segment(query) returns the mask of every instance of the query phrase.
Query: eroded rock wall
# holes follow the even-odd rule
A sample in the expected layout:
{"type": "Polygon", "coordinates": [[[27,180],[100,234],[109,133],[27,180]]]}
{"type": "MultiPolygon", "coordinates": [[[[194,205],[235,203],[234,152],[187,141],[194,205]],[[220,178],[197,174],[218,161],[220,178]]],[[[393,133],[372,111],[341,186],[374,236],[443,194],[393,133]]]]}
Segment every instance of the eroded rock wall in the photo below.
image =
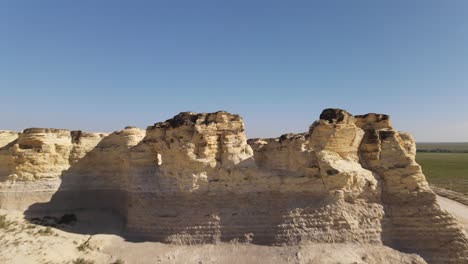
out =
{"type": "Polygon", "coordinates": [[[2,166],[0,177],[0,207],[25,210],[27,209],[52,210],[71,208],[86,208],[92,205],[99,206],[101,202],[105,203],[105,207],[116,204],[108,199],[109,194],[101,196],[100,193],[110,193],[121,200],[122,192],[126,187],[123,168],[127,159],[128,149],[141,141],[145,134],[144,130],[129,127],[111,134],[99,133],[90,133],[79,131],[72,131],[61,129],[48,129],[34,128],[25,130],[14,140],[7,145],[0,149],[0,161],[7,161],[7,166],[2,166]]]}
{"type": "MultiPolygon", "coordinates": [[[[381,243],[381,221],[383,217],[383,208],[378,202],[378,190],[377,181],[372,173],[363,169],[357,161],[357,142],[354,152],[346,150],[341,153],[347,160],[320,143],[301,136],[270,141],[251,141],[256,153],[264,154],[263,159],[257,156],[245,139],[243,122],[239,116],[223,112],[209,114],[182,113],[170,120],[156,124],[147,129],[146,137],[130,154],[137,157],[135,163],[130,165],[137,174],[131,173],[132,182],[148,183],[154,188],[134,187],[128,192],[129,205],[127,216],[128,229],[134,234],[160,241],[186,243],[210,243],[218,241],[249,241],[261,244],[294,244],[306,241],[344,242],[348,241],[381,243]],[[281,154],[283,145],[291,152],[281,154]],[[154,179],[153,183],[140,179],[148,177],[154,179]],[[347,165],[340,168],[340,161],[347,165]],[[321,153],[313,149],[320,148],[321,153]],[[371,202],[366,197],[373,197],[371,202]],[[361,178],[356,177],[361,173],[361,178]]],[[[344,124],[342,129],[362,136],[363,132],[351,122],[344,124]]],[[[333,125],[326,124],[333,131],[333,125]]],[[[336,133],[341,135],[341,129],[336,133]]],[[[328,133],[333,136],[334,131],[328,133]]]]}
{"type": "Polygon", "coordinates": [[[292,244],[316,242],[336,242],[383,243],[404,251],[417,253],[434,263],[467,263],[468,247],[466,235],[452,216],[440,209],[415,159],[415,145],[410,135],[392,129],[388,116],[376,114],[354,116],[341,109],[326,109],[304,134],[285,134],[279,138],[246,140],[242,118],[223,111],[199,114],[184,112],[164,122],[160,122],[143,130],[131,127],[109,134],[53,129],[27,129],[20,133],[0,131],[0,207],[26,210],[28,212],[87,209],[108,209],[118,213],[126,219],[128,235],[142,239],[189,244],[228,241],[250,242],[260,244],[292,244]]]}
{"type": "Polygon", "coordinates": [[[14,162],[13,161],[13,157],[10,153],[10,148],[12,144],[18,137],[19,133],[11,131],[4,131],[0,130],[0,182],[4,181],[7,179],[5,177],[11,173],[13,166],[14,162]]]}
{"type": "Polygon", "coordinates": [[[388,115],[369,114],[362,116],[357,116],[356,124],[366,132],[360,147],[361,158],[363,166],[377,173],[382,178],[382,198],[389,225],[384,237],[387,244],[406,252],[416,252],[434,263],[468,263],[468,238],[459,223],[448,213],[440,208],[436,201],[436,196],[429,187],[420,167],[415,161],[416,147],[414,140],[408,133],[396,131],[390,126],[388,115]]]}

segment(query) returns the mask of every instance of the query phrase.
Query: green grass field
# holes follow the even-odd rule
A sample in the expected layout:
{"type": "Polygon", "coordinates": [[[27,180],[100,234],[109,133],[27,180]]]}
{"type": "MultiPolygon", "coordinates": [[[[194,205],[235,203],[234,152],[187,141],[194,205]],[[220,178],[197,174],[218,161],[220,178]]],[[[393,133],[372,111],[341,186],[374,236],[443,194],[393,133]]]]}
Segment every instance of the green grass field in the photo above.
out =
{"type": "Polygon", "coordinates": [[[435,142],[418,142],[417,145],[418,152],[436,152],[457,153],[468,153],[468,142],[443,142],[439,143],[435,142]]]}
{"type": "Polygon", "coordinates": [[[429,183],[439,187],[456,191],[468,195],[468,153],[436,153],[418,152],[416,156],[417,161],[422,167],[424,173],[429,183]]]}

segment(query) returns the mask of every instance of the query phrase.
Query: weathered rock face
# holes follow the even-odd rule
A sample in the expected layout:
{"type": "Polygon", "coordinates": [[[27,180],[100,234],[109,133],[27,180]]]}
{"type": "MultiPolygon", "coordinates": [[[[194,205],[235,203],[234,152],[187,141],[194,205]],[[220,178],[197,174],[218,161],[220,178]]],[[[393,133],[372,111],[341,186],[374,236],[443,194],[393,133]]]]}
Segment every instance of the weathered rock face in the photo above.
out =
{"type": "Polygon", "coordinates": [[[375,114],[355,116],[341,109],[326,109],[305,134],[285,134],[279,138],[246,140],[242,119],[238,116],[223,112],[198,114],[186,112],[147,128],[146,132],[132,126],[111,134],[89,133],[56,129],[27,129],[20,133],[0,131],[0,208],[26,209],[26,214],[31,212],[85,209],[107,209],[115,211],[125,218],[129,235],[158,241],[184,243],[211,243],[219,241],[239,241],[263,244],[292,244],[314,242],[340,242],[383,243],[404,251],[417,253],[434,263],[468,263],[468,241],[464,232],[451,216],[439,208],[419,166],[415,161],[415,145],[410,135],[396,131],[391,127],[388,116],[375,114]]]}
{"type": "Polygon", "coordinates": [[[407,133],[394,131],[389,123],[388,116],[372,114],[363,116],[357,116],[357,125],[365,130],[365,136],[361,143],[360,150],[363,166],[377,173],[382,178],[382,199],[389,222],[387,234],[384,238],[388,244],[404,251],[415,251],[436,263],[468,263],[468,240],[465,233],[455,219],[437,205],[435,194],[431,191],[419,165],[415,161],[416,148],[413,138],[407,133]]]}
{"type": "Polygon", "coordinates": [[[244,126],[240,117],[223,112],[218,112],[211,114],[204,114],[182,113],[165,122],[157,123],[153,126],[148,128],[145,139],[145,143],[150,145],[158,160],[159,170],[159,191],[177,193],[202,193],[219,191],[223,192],[235,190],[239,180],[242,176],[238,171],[253,164],[251,147],[247,144],[244,132],[244,126]]]}
{"type": "Polygon", "coordinates": [[[13,156],[9,154],[9,149],[11,145],[11,143],[15,141],[18,137],[18,133],[16,132],[8,131],[4,131],[0,130],[0,177],[0,181],[5,181],[1,177],[5,177],[5,175],[9,175],[11,171],[13,164],[13,156]]]}

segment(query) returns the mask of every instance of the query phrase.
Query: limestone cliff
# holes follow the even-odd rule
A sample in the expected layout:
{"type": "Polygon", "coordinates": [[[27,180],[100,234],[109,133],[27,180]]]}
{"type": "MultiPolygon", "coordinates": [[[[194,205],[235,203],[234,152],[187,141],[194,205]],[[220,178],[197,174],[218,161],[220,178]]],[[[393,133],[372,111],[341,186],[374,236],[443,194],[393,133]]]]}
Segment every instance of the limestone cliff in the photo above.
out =
{"type": "Polygon", "coordinates": [[[158,241],[190,244],[236,241],[275,245],[320,242],[350,242],[384,244],[406,252],[418,253],[431,263],[468,263],[468,241],[465,233],[452,216],[440,209],[415,159],[415,145],[410,135],[393,130],[388,116],[376,114],[354,116],[341,109],[326,109],[306,133],[285,135],[271,139],[246,139],[242,117],[223,112],[197,114],[189,112],[181,113],[173,118],[148,127],[146,131],[131,127],[109,134],[53,129],[27,129],[20,133],[0,131],[0,208],[22,209],[27,213],[49,211],[72,211],[78,209],[108,209],[118,213],[126,219],[128,236],[158,241]]]}

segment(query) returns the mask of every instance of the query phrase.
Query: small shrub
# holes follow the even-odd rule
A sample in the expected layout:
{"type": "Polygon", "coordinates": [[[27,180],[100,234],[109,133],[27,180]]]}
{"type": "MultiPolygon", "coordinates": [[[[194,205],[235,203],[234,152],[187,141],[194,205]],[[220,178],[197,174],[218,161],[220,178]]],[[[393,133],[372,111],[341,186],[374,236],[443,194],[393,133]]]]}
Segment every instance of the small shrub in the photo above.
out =
{"type": "Polygon", "coordinates": [[[46,228],[38,230],[37,233],[37,234],[47,236],[53,235],[54,234],[53,230],[49,227],[46,227],[46,228]]]}
{"type": "Polygon", "coordinates": [[[93,264],[96,263],[92,260],[87,260],[83,258],[78,258],[72,261],[73,264],[93,264]]]}
{"type": "Polygon", "coordinates": [[[88,241],[87,241],[83,243],[78,246],[77,248],[79,251],[83,251],[90,250],[91,248],[88,241]]]}
{"type": "Polygon", "coordinates": [[[0,215],[0,229],[7,229],[12,223],[13,222],[9,221],[6,219],[6,215],[0,215]]]}
{"type": "Polygon", "coordinates": [[[87,246],[83,243],[84,244],[81,244],[76,248],[80,251],[86,251],[87,250],[87,246]]]}
{"type": "Polygon", "coordinates": [[[125,260],[124,262],[122,259],[118,259],[113,262],[111,263],[114,264],[125,264],[125,260]]]}

